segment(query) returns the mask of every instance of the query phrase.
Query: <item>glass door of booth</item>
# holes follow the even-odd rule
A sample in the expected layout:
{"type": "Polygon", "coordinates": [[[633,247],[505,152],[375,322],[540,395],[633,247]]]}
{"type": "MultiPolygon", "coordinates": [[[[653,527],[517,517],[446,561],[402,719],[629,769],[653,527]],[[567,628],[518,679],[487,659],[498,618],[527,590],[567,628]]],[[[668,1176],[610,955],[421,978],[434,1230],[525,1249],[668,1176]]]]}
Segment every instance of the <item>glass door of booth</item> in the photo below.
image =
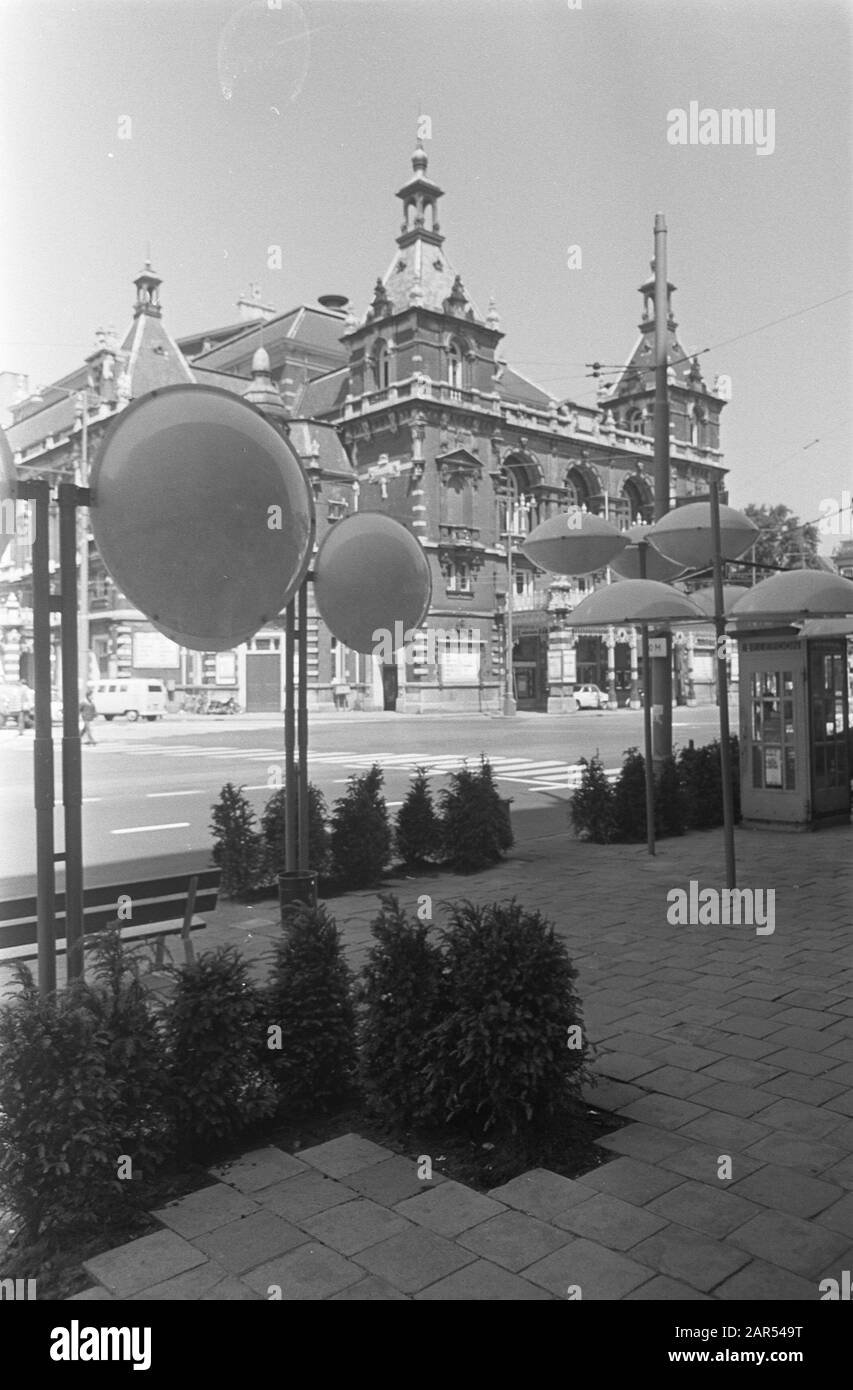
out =
{"type": "Polygon", "coordinates": [[[809,641],[808,676],[811,757],[812,761],[813,812],[816,818],[837,815],[850,811],[850,774],[848,748],[848,718],[846,654],[842,643],[809,641]]]}
{"type": "Polygon", "coordinates": [[[741,784],[744,818],[767,822],[806,822],[808,802],[808,767],[805,730],[806,720],[803,654],[800,644],[793,641],[766,651],[752,651],[753,644],[747,644],[745,687],[741,692],[742,780],[741,784]]]}

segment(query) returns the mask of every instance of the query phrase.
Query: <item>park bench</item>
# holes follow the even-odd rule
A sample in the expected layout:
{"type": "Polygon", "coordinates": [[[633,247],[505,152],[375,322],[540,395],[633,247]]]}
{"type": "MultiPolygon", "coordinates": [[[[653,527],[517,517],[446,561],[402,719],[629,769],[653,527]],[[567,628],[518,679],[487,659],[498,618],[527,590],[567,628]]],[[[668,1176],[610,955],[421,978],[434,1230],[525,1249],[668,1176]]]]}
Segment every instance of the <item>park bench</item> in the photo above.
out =
{"type": "MultiPolygon", "coordinates": [[[[182,936],[187,963],[192,963],[194,956],[190,933],[205,927],[206,921],[198,914],[211,912],[216,908],[221,872],[218,868],[157,879],[88,888],[84,892],[84,936],[96,933],[118,921],[124,943],[151,940],[156,943],[156,965],[163,965],[165,939],[170,936],[182,936]]],[[[35,958],[37,954],[37,908],[35,896],[0,902],[0,965],[35,958]]],[[[56,893],[56,951],[65,953],[65,894],[56,893]]]]}

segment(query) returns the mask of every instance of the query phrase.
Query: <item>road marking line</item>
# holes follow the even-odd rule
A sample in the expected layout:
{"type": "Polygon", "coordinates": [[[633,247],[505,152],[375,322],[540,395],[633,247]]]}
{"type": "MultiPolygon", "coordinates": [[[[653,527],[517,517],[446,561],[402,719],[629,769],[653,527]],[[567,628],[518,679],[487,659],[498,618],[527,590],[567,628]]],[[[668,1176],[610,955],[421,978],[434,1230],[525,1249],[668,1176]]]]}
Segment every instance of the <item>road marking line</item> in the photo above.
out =
{"type": "Polygon", "coordinates": [[[183,791],[171,791],[152,793],[147,793],[146,796],[150,799],[205,794],[203,788],[183,791]]]}
{"type": "Polygon", "coordinates": [[[189,828],[190,822],[181,822],[117,829],[113,829],[110,834],[117,835],[155,831],[177,828],[189,828]]]}
{"type": "Polygon", "coordinates": [[[104,799],[101,797],[87,797],[82,799],[82,804],[89,804],[102,801],[104,799]]]}

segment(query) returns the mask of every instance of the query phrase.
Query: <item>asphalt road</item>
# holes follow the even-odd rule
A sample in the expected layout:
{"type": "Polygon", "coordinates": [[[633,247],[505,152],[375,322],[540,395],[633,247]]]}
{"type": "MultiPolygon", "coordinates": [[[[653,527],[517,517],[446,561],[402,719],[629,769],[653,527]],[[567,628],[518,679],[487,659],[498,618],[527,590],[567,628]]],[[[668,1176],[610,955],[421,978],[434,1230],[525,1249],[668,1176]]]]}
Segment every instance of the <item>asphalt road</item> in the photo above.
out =
{"type": "MultiPolygon", "coordinates": [[[[168,719],[157,724],[95,721],[96,748],[83,747],[83,828],[86,881],[91,884],[197,866],[210,860],[210,808],[227,780],[243,785],[256,810],[261,812],[282,762],[282,720],[255,716],[168,719]]],[[[330,803],[344,791],[348,775],[378,761],[385,771],[385,795],[392,812],[406,794],[411,769],[420,763],[431,765],[434,791],[444,786],[446,770],[486,753],[492,761],[502,795],[513,797],[513,823],[518,842],[564,832],[570,765],[598,751],[606,768],[618,768],[624,749],[642,743],[642,713],[624,710],[609,712],[584,711],[563,716],[519,715],[509,719],[479,715],[350,714],[314,717],[310,726],[309,774],[330,803]]],[[[32,783],[32,735],[0,730],[0,897],[34,891],[35,829],[32,783]]],[[[717,733],[717,711],[712,707],[674,710],[674,742],[709,742],[717,733]]],[[[61,728],[55,728],[56,849],[64,847],[61,794],[61,728]]]]}

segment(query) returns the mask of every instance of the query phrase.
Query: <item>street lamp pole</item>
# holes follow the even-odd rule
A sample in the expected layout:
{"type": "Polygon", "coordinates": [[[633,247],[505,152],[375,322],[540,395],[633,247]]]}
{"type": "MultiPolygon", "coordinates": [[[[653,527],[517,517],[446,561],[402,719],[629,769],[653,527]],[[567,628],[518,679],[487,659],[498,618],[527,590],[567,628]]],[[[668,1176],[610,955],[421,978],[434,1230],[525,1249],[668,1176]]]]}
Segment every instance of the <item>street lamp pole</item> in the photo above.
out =
{"type": "MultiPolygon", "coordinates": [[[[655,395],[654,406],[654,501],[655,521],[659,520],[670,510],[669,404],[668,393],[668,327],[669,315],[667,261],[667,230],[664,213],[655,215],[654,232],[655,395]]],[[[666,628],[656,634],[664,647],[664,656],[651,659],[654,760],[658,768],[672,753],[672,642],[670,629],[666,628]]]]}
{"type": "MultiPolygon", "coordinates": [[[[78,510],[78,523],[81,532],[79,540],[78,551],[80,557],[79,584],[78,651],[83,664],[82,685],[87,685],[89,678],[90,623],[89,618],[89,521],[87,508],[81,506],[78,510]]],[[[81,420],[81,445],[78,483],[81,488],[88,488],[89,478],[88,434],[88,401],[86,393],[81,391],[77,398],[77,411],[81,420]]]]}
{"type": "Polygon", "coordinates": [[[511,494],[507,488],[506,516],[507,520],[507,580],[506,629],[505,688],[503,712],[505,716],[515,715],[517,709],[514,693],[513,662],[513,582],[512,511],[511,494]]]}

